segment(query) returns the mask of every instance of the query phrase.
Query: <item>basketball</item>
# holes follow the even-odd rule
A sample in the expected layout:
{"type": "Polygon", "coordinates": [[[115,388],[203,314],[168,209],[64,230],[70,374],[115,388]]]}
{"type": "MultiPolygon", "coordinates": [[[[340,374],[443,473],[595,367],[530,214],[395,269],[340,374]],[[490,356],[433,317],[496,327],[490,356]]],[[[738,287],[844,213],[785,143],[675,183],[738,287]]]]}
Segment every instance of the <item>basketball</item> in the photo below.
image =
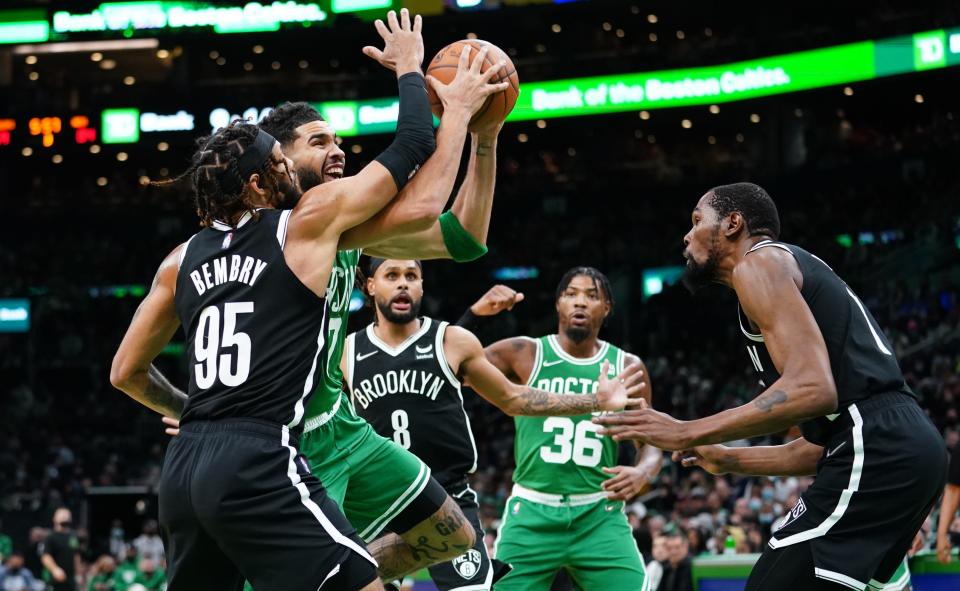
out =
{"type": "MultiPolygon", "coordinates": [[[[455,77],[462,48],[470,44],[472,51],[470,58],[471,62],[482,48],[488,48],[485,62],[481,67],[481,73],[501,60],[505,62],[501,72],[492,82],[497,83],[504,81],[509,82],[509,87],[503,91],[490,95],[484,104],[471,120],[469,128],[471,131],[484,125],[503,121],[513,109],[519,94],[519,81],[515,66],[506,53],[497,46],[485,41],[468,39],[454,42],[441,49],[430,62],[427,74],[448,85],[455,77]]],[[[444,110],[441,101],[432,88],[428,86],[428,92],[432,111],[438,118],[444,110]]]]}

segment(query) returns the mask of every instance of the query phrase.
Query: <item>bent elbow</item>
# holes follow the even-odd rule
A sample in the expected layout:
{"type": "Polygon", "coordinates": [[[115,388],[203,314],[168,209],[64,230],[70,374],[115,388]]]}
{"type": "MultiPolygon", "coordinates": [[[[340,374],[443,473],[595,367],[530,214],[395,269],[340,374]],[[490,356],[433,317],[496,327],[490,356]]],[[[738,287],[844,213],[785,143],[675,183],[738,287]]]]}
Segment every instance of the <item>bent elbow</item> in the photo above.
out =
{"type": "Polygon", "coordinates": [[[125,391],[127,385],[128,385],[131,378],[131,373],[129,369],[125,368],[122,360],[118,354],[113,360],[110,372],[110,382],[117,390],[125,391]]]}
{"type": "MultiPolygon", "coordinates": [[[[435,224],[441,214],[444,203],[440,202],[437,203],[425,204],[411,211],[407,225],[410,232],[419,232],[427,230],[435,224]]],[[[434,202],[439,200],[430,200],[434,202]]]]}
{"type": "Polygon", "coordinates": [[[832,379],[823,382],[815,386],[815,413],[819,416],[835,413],[838,407],[838,393],[835,385],[832,379]]]}

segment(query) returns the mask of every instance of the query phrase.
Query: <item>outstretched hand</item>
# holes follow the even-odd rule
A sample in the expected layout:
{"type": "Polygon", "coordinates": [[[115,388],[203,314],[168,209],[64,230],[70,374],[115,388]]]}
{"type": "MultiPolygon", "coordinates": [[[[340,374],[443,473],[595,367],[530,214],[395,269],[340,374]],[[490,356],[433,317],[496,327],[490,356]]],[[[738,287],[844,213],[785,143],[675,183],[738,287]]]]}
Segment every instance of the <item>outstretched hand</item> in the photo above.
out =
{"type": "Polygon", "coordinates": [[[478,111],[485,103],[489,95],[505,90],[508,86],[508,82],[493,83],[492,81],[506,63],[502,61],[489,67],[485,73],[480,71],[482,65],[486,60],[488,48],[484,46],[471,62],[470,57],[473,48],[469,45],[464,45],[461,50],[455,78],[448,84],[444,84],[432,76],[427,76],[428,82],[442,103],[445,113],[452,109],[460,108],[472,115],[478,111]]]}
{"type": "Polygon", "coordinates": [[[594,417],[593,422],[604,426],[600,434],[610,436],[616,441],[632,440],[648,444],[663,450],[672,451],[691,447],[685,428],[685,422],[677,420],[664,413],[656,411],[651,408],[643,408],[594,417]]]}
{"type": "Polygon", "coordinates": [[[399,76],[407,73],[420,71],[424,55],[423,39],[421,34],[422,24],[422,17],[416,14],[411,25],[410,12],[405,8],[400,11],[399,21],[395,11],[389,11],[387,15],[387,24],[378,18],[374,24],[376,29],[384,41],[384,46],[382,50],[372,46],[363,47],[363,53],[387,68],[396,72],[399,76]]]}
{"type": "Polygon", "coordinates": [[[632,364],[625,368],[619,375],[609,379],[608,375],[610,364],[606,359],[602,365],[598,381],[597,399],[601,410],[608,411],[619,411],[629,406],[646,406],[646,400],[641,396],[645,387],[644,374],[639,364],[632,364]]]}

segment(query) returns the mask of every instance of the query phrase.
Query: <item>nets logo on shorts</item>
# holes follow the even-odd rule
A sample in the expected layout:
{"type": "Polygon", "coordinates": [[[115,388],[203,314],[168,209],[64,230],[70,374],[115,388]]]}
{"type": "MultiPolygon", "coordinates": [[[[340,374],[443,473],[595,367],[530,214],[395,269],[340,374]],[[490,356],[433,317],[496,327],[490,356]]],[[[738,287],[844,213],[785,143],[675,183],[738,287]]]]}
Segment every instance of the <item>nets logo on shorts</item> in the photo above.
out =
{"type": "Polygon", "coordinates": [[[470,549],[464,554],[456,558],[452,561],[452,565],[458,574],[465,579],[473,578],[479,571],[482,562],[482,558],[480,552],[474,549],[470,549]]]}
{"type": "Polygon", "coordinates": [[[797,519],[806,512],[806,507],[802,497],[801,497],[793,508],[779,524],[775,524],[772,531],[778,531],[797,519]]]}

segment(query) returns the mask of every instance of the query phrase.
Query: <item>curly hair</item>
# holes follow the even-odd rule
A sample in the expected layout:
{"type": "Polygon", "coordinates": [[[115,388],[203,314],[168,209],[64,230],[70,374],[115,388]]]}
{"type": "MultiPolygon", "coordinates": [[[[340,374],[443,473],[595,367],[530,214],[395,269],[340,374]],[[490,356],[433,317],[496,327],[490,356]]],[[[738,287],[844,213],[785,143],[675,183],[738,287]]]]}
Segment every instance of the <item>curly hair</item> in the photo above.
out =
{"type": "MultiPolygon", "coordinates": [[[[249,202],[250,197],[244,189],[248,179],[241,178],[237,162],[254,141],[259,131],[257,126],[242,120],[234,120],[227,126],[210,135],[199,138],[196,143],[197,148],[191,159],[191,166],[180,175],[172,179],[151,183],[156,186],[171,185],[189,177],[194,194],[196,210],[202,227],[210,227],[215,220],[232,220],[245,211],[256,214],[254,205],[249,202]]],[[[279,194],[281,189],[271,169],[272,160],[268,158],[256,172],[268,191],[279,194]]]]}
{"type": "Polygon", "coordinates": [[[297,138],[296,128],[313,121],[325,121],[324,117],[312,106],[308,103],[302,102],[285,102],[274,109],[258,123],[258,126],[278,140],[282,146],[287,146],[297,138]]]}

